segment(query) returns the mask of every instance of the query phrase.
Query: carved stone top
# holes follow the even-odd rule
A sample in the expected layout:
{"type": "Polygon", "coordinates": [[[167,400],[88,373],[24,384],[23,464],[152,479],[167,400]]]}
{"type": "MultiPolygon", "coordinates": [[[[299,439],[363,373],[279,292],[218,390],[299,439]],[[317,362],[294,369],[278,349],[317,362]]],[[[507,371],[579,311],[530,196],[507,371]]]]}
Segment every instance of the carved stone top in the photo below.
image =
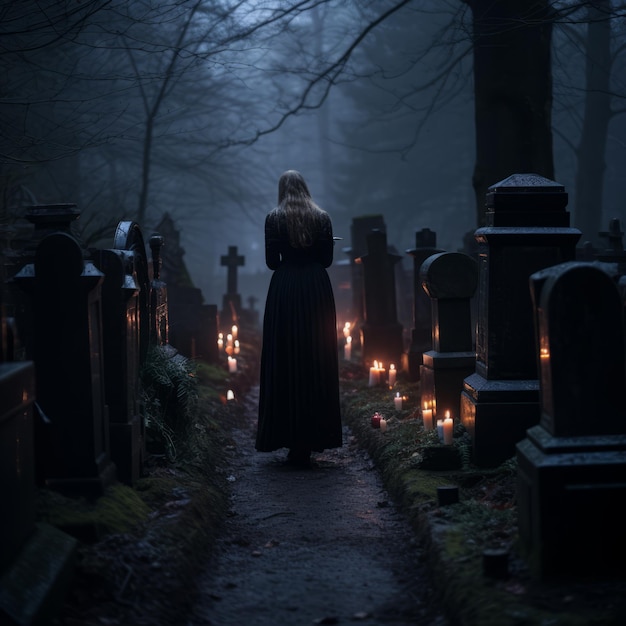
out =
{"type": "Polygon", "coordinates": [[[533,173],[528,173],[524,174],[514,174],[503,180],[489,187],[488,192],[503,193],[546,192],[557,193],[564,192],[564,186],[559,183],[533,173]]]}

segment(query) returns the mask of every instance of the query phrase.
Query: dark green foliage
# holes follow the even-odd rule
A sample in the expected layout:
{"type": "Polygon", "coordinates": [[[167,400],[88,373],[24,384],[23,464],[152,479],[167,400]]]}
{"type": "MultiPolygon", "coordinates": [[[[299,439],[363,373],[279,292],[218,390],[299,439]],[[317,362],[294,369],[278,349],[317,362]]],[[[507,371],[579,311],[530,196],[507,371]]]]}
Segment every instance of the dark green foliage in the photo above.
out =
{"type": "Polygon", "coordinates": [[[170,347],[156,346],[149,351],[141,373],[147,444],[149,452],[166,454],[170,460],[176,459],[179,442],[184,440],[191,425],[193,415],[197,406],[198,394],[195,363],[176,353],[170,347]]]}

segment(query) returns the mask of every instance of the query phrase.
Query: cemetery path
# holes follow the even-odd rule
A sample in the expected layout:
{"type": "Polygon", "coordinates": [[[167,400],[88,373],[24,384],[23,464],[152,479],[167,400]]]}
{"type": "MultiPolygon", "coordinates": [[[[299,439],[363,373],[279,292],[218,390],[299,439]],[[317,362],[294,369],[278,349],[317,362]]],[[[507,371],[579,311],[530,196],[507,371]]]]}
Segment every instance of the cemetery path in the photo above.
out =
{"type": "Polygon", "coordinates": [[[283,464],[285,451],[267,454],[256,453],[254,446],[258,389],[251,389],[247,396],[244,423],[231,434],[234,442],[229,470],[232,489],[232,508],[211,561],[198,582],[199,597],[187,621],[187,626],[298,626],[302,625],[360,623],[365,625],[426,626],[445,626],[447,622],[439,608],[430,601],[432,594],[426,568],[407,522],[388,499],[374,465],[348,430],[344,429],[344,447],[318,454],[312,469],[296,469],[283,464]]]}

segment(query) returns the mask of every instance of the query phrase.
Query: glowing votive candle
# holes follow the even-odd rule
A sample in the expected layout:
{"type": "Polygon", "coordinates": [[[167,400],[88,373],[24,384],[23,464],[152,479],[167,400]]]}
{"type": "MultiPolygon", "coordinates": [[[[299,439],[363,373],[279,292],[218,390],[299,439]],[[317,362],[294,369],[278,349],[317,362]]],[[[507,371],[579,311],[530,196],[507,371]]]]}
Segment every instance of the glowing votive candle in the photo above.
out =
{"type": "Polygon", "coordinates": [[[239,340],[235,340],[234,343],[234,354],[239,354],[240,350],[240,345],[239,340]]]}
{"type": "Polygon", "coordinates": [[[233,373],[237,371],[237,359],[233,357],[229,356],[228,359],[228,368],[230,373],[233,373]]]}
{"type": "Polygon", "coordinates": [[[424,428],[425,431],[429,431],[433,429],[433,422],[432,409],[422,409],[422,413],[424,428]]]}
{"type": "Polygon", "coordinates": [[[453,442],[453,421],[451,417],[446,417],[443,421],[443,443],[450,446],[453,442]]]}
{"type": "Polygon", "coordinates": [[[344,325],[343,330],[344,337],[346,337],[350,336],[351,332],[350,330],[351,328],[350,322],[346,322],[344,325]]]}
{"type": "Polygon", "coordinates": [[[394,386],[396,382],[396,371],[395,366],[394,364],[390,364],[388,377],[388,383],[390,387],[394,386]]]}
{"type": "Polygon", "coordinates": [[[237,325],[233,325],[231,329],[232,337],[233,339],[237,339],[238,337],[238,329],[237,325]]]}
{"type": "Polygon", "coordinates": [[[375,360],[373,365],[370,369],[369,374],[369,385],[370,387],[378,385],[380,381],[380,371],[378,361],[375,360]]]}
{"type": "Polygon", "coordinates": [[[398,411],[402,410],[402,397],[401,397],[399,392],[397,392],[395,397],[394,398],[394,405],[396,410],[398,411]]]}
{"type": "Polygon", "coordinates": [[[344,359],[346,360],[350,360],[351,358],[351,350],[352,338],[349,334],[346,338],[346,341],[344,347],[344,359]]]}

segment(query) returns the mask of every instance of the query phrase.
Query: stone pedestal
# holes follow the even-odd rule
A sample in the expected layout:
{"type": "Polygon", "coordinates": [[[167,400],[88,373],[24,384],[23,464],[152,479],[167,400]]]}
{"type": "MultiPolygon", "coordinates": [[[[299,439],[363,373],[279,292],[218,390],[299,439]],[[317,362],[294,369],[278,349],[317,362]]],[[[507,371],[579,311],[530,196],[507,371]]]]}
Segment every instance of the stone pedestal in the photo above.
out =
{"type": "Polygon", "coordinates": [[[421,372],[421,406],[433,407],[433,417],[443,419],[447,410],[454,419],[460,418],[460,402],[463,381],[475,368],[475,354],[473,350],[470,301],[476,290],[478,277],[477,262],[464,253],[444,252],[432,255],[422,263],[419,275],[419,281],[432,303],[432,350],[424,351],[421,372]]]}
{"type": "Polygon", "coordinates": [[[488,210],[486,214],[487,225],[474,233],[479,246],[478,315],[476,341],[476,371],[464,380],[461,404],[461,420],[473,440],[473,462],[479,466],[495,466],[515,455],[515,446],[527,429],[539,422],[539,392],[534,335],[534,324],[528,278],[534,272],[575,258],[575,247],[581,231],[569,227],[569,214],[566,210],[567,195],[562,185],[533,174],[516,174],[490,187],[486,200],[488,210]]]}
{"type": "Polygon", "coordinates": [[[541,392],[541,422],[528,430],[527,437],[517,444],[518,478],[518,508],[520,543],[533,573],[540,578],[581,578],[595,581],[616,577],[623,578],[626,558],[626,540],[620,506],[626,497],[626,397],[623,390],[626,375],[622,310],[615,265],[592,263],[565,263],[534,274],[531,279],[538,331],[538,346],[541,392]]]}

